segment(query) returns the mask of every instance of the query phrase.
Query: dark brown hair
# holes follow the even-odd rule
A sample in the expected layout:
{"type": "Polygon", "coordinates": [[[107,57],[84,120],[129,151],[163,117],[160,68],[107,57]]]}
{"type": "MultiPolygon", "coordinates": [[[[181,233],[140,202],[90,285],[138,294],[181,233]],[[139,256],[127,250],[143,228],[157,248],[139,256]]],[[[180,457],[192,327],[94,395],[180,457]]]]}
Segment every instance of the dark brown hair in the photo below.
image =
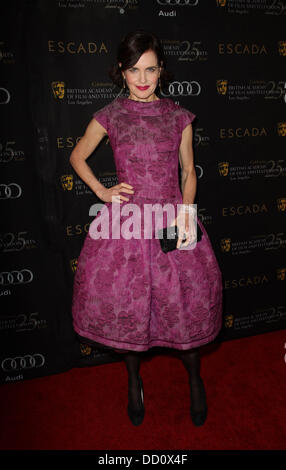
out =
{"type": "Polygon", "coordinates": [[[109,75],[112,80],[117,86],[122,87],[123,85],[123,78],[121,72],[135,65],[143,53],[151,49],[157,55],[158,65],[162,65],[160,76],[161,85],[162,89],[166,87],[173,76],[171,73],[166,70],[166,61],[161,43],[157,36],[153,33],[142,30],[135,30],[137,31],[130,32],[121,40],[117,52],[117,62],[109,71],[109,75]],[[121,68],[117,63],[122,63],[121,68]]]}

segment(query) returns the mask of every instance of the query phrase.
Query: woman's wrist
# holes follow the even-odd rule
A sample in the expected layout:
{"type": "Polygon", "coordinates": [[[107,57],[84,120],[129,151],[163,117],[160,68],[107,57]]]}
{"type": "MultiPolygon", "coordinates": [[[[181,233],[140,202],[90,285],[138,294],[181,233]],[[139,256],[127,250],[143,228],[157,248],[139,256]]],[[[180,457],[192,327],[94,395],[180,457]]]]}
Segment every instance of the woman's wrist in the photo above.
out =
{"type": "Polygon", "coordinates": [[[181,212],[184,213],[188,213],[193,216],[196,215],[197,211],[197,205],[195,204],[188,204],[184,203],[182,204],[181,205],[181,212]]]}

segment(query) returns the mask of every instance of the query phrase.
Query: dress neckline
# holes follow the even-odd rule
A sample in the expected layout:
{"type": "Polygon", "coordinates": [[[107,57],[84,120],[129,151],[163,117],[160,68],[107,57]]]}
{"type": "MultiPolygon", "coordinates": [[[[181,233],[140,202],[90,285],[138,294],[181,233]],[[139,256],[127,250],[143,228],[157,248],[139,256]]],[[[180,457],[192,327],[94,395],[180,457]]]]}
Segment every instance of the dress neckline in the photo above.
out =
{"type": "Polygon", "coordinates": [[[127,98],[128,97],[119,97],[116,99],[120,107],[122,112],[145,115],[153,116],[162,114],[166,111],[166,107],[169,105],[170,99],[166,98],[159,98],[159,99],[147,102],[139,101],[127,98]]]}

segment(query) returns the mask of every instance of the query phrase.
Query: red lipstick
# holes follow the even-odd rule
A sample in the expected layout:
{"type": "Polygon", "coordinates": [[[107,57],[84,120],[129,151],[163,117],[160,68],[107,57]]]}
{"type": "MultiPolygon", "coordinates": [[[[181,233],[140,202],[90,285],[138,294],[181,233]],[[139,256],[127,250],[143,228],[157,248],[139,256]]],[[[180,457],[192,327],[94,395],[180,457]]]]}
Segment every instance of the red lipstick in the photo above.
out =
{"type": "Polygon", "coordinates": [[[142,91],[146,90],[150,87],[148,86],[137,86],[138,89],[142,91]]]}

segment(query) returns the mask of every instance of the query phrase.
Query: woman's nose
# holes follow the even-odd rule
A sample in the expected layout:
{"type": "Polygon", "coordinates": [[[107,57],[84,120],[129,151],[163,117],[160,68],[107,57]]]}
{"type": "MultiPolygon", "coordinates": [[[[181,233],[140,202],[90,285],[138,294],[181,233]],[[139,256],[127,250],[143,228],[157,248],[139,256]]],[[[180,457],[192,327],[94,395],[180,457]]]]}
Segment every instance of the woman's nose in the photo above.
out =
{"type": "Polygon", "coordinates": [[[140,83],[145,83],[146,81],[146,79],[145,72],[144,71],[140,72],[140,74],[139,79],[140,83]]]}

